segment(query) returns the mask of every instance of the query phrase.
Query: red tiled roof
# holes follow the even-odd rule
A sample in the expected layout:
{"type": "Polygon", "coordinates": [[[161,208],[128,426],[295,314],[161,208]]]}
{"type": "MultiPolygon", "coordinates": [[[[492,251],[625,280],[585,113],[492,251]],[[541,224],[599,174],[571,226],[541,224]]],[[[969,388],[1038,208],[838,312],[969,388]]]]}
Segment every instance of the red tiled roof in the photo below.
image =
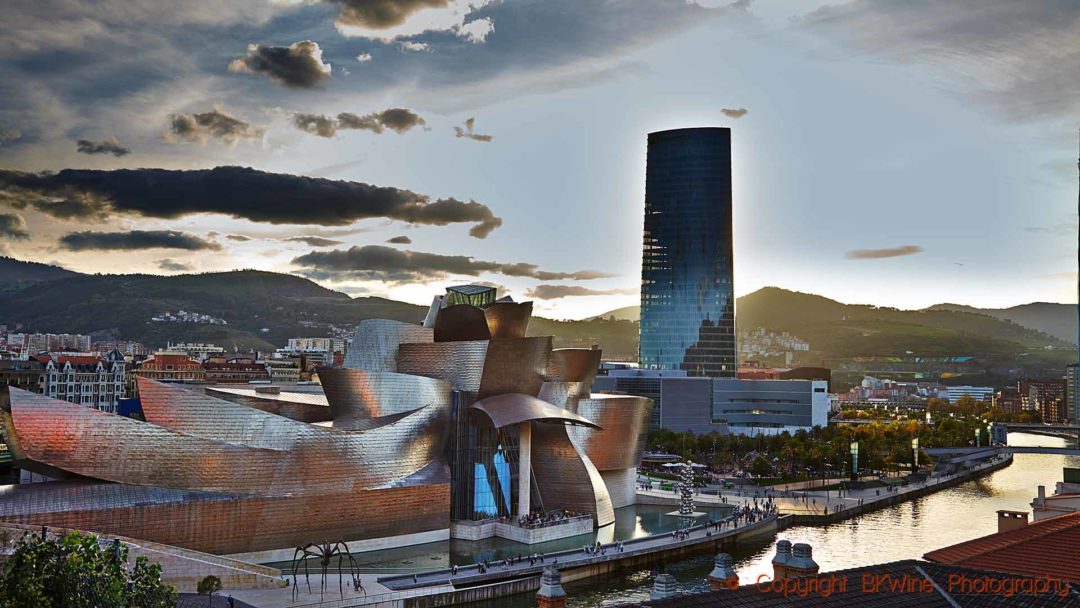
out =
{"type": "Polygon", "coordinates": [[[57,363],[60,365],[67,363],[74,365],[84,364],[95,365],[101,361],[98,357],[90,356],[61,356],[57,358],[57,363]]]}
{"type": "Polygon", "coordinates": [[[1080,512],[1074,512],[1034,522],[1023,528],[993,534],[933,551],[924,555],[924,559],[945,564],[1035,576],[1049,576],[1071,580],[1080,580],[1080,564],[1076,552],[1080,544],[1080,512]]]}

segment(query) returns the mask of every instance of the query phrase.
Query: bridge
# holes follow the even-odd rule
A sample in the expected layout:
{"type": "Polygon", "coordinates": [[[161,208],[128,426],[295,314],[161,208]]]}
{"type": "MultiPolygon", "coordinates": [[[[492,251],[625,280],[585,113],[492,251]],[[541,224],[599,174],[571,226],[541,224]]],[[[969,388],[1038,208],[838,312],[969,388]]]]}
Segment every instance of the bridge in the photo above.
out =
{"type": "Polygon", "coordinates": [[[1080,455],[1080,448],[1043,447],[1035,446],[1002,446],[977,447],[931,448],[924,448],[923,451],[936,460],[943,460],[949,462],[956,463],[987,459],[999,454],[1043,454],[1080,455]]]}

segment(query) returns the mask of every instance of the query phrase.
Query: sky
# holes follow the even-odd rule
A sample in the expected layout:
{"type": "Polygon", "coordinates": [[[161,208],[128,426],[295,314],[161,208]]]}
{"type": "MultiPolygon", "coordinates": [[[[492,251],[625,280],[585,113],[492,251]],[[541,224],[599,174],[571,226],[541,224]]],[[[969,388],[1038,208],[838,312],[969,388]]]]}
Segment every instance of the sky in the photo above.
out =
{"type": "Polygon", "coordinates": [[[92,273],[188,273],[250,268],[297,274],[346,293],[426,303],[447,284],[489,283],[552,318],[581,318],[638,302],[647,132],[680,127],[725,126],[732,129],[736,295],[771,285],[851,302],[915,309],[944,301],[996,308],[1034,301],[1076,302],[1077,141],[1080,124],[1080,5],[1074,0],[751,1],[619,0],[102,0],[8,0],[0,42],[0,254],[92,273]]]}

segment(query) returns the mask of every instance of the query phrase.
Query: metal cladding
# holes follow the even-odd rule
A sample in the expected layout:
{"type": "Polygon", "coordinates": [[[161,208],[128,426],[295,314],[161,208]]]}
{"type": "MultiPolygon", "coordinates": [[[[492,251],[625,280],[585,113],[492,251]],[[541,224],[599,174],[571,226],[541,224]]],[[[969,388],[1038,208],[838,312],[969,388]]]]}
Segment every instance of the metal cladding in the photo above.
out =
{"type": "Polygon", "coordinates": [[[399,373],[348,369],[320,368],[318,373],[330,408],[333,414],[335,428],[346,426],[346,421],[371,419],[401,414],[428,405],[438,405],[449,411],[452,391],[450,383],[437,379],[399,373]]]}
{"type": "Polygon", "coordinates": [[[570,408],[581,416],[596,422],[604,429],[600,431],[585,427],[568,428],[568,434],[574,442],[589,458],[599,471],[607,471],[637,467],[645,447],[648,427],[653,405],[652,400],[638,396],[597,394],[577,402],[576,408],[570,408]]]}
{"type": "Polygon", "coordinates": [[[438,379],[450,382],[454,390],[473,392],[479,391],[488,349],[488,341],[466,341],[419,344],[403,344],[399,347],[397,372],[438,379]]]}
{"type": "Polygon", "coordinates": [[[483,311],[491,338],[497,339],[518,338],[525,338],[533,307],[532,302],[517,303],[509,302],[497,302],[485,307],[483,311]]]}
{"type": "Polygon", "coordinates": [[[483,309],[471,305],[459,304],[441,309],[436,317],[434,329],[434,342],[486,340],[491,338],[483,309]]]}
{"type": "Polygon", "coordinates": [[[294,392],[268,393],[260,393],[255,389],[247,387],[205,387],[205,394],[252,408],[294,420],[307,423],[326,422],[333,420],[331,412],[323,395],[318,394],[294,392]]]}
{"type": "Polygon", "coordinates": [[[599,527],[614,523],[614,512],[611,498],[599,472],[584,453],[577,448],[567,434],[568,426],[560,424],[535,424],[532,431],[532,470],[541,496],[545,498],[545,504],[559,508],[593,514],[599,527]]]}
{"type": "Polygon", "coordinates": [[[545,379],[551,381],[574,382],[584,383],[591,386],[594,381],[601,362],[602,351],[598,349],[569,348],[565,349],[556,349],[551,352],[550,360],[545,375],[545,379]]]}
{"type": "Polygon", "coordinates": [[[511,339],[489,340],[478,394],[479,398],[505,393],[520,393],[535,395],[539,392],[548,363],[552,344],[552,336],[511,339]]]}
{"type": "Polygon", "coordinates": [[[486,414],[496,428],[510,426],[529,421],[559,423],[578,425],[597,430],[602,430],[598,425],[586,418],[532,396],[518,393],[507,393],[485,398],[469,406],[486,414]]]}
{"type": "Polygon", "coordinates": [[[357,325],[352,343],[347,353],[343,364],[344,368],[372,371],[383,371],[392,372],[397,371],[398,350],[401,344],[412,343],[430,343],[434,341],[433,329],[419,325],[384,319],[371,319],[362,321],[357,325]]]}
{"type": "Polygon", "coordinates": [[[591,385],[581,382],[544,381],[537,396],[543,400],[574,412],[578,399],[589,397],[591,385]]]}

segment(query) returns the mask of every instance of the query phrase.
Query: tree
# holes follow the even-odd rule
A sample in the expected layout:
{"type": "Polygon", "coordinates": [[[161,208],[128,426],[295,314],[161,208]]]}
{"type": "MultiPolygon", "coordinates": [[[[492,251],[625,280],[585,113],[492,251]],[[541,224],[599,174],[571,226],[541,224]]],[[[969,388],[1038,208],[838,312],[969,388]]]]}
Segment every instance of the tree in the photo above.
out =
{"type": "Polygon", "coordinates": [[[212,575],[208,575],[199,581],[197,588],[197,592],[200,594],[207,594],[210,600],[209,605],[212,605],[212,597],[214,593],[220,591],[222,588],[221,580],[216,576],[212,575]]]}
{"type": "Polygon", "coordinates": [[[758,455],[751,464],[750,471],[752,474],[758,477],[765,477],[772,474],[772,465],[765,458],[760,455],[758,455]]]}
{"type": "Polygon", "coordinates": [[[141,555],[130,573],[127,566],[128,548],[117,541],[106,543],[94,535],[69,532],[59,537],[48,537],[44,529],[41,535],[26,533],[17,543],[11,556],[4,565],[0,579],[0,608],[21,608],[29,605],[38,608],[94,608],[102,606],[121,608],[172,608],[176,606],[178,595],[176,589],[160,580],[160,566],[151,564],[141,555]]]}

